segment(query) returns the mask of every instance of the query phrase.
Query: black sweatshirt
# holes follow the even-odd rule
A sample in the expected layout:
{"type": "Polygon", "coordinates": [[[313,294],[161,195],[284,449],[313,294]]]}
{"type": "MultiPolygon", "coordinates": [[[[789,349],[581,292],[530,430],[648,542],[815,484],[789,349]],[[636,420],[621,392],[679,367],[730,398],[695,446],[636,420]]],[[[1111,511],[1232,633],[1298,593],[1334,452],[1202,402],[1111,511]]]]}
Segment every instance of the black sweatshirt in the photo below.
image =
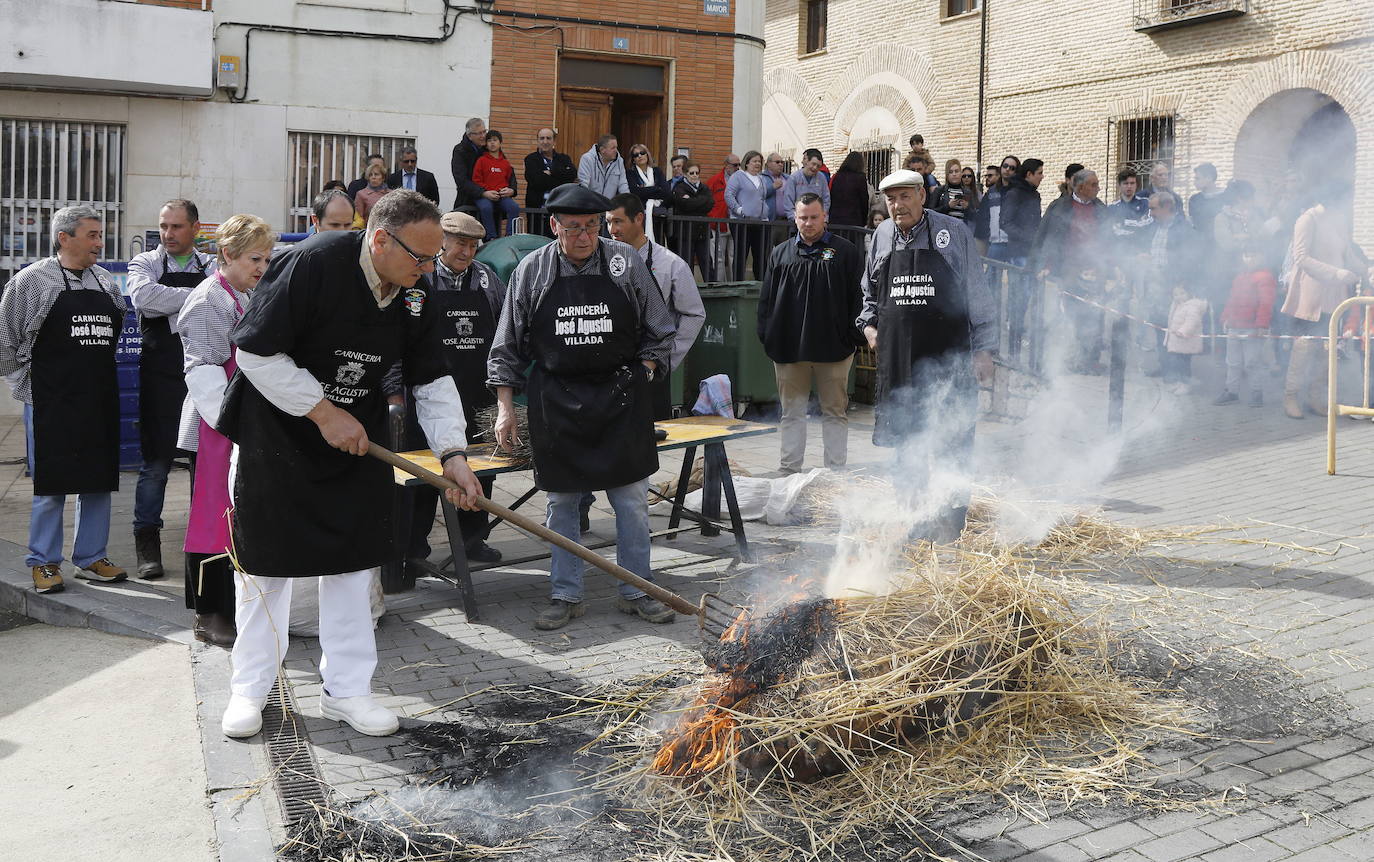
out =
{"type": "Polygon", "coordinates": [[[862,304],[860,281],[863,264],[862,254],[852,243],[827,231],[813,246],[802,246],[798,237],[790,238],[773,248],[770,267],[759,296],[757,331],[766,353],[775,363],[814,362],[838,362],[851,355],[861,340],[854,323],[862,304]]]}

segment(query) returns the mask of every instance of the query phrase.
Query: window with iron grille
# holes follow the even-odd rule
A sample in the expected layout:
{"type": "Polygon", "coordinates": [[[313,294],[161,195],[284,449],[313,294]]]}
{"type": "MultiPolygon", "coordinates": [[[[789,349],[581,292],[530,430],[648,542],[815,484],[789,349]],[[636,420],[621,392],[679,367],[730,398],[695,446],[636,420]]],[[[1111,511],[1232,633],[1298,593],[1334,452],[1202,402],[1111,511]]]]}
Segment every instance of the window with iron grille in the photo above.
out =
{"type": "Polygon", "coordinates": [[[364,160],[369,153],[382,154],[388,174],[394,171],[399,162],[399,149],[414,145],[414,138],[352,135],[312,132],[291,131],[288,135],[288,151],[290,194],[290,206],[288,214],[288,232],[303,232],[308,229],[311,202],[327,181],[340,180],[346,184],[361,175],[364,160]]]}
{"type": "Polygon", "coordinates": [[[981,8],[981,0],[944,0],[945,4],[945,17],[951,17],[969,13],[981,8]]]}
{"type": "Polygon", "coordinates": [[[1133,0],[1133,16],[1135,29],[1145,32],[1162,30],[1244,15],[1249,12],[1249,0],[1133,0]]]}
{"type": "Polygon", "coordinates": [[[818,51],[826,47],[828,7],[828,0],[804,0],[805,53],[810,53],[818,51]]]}
{"type": "Polygon", "coordinates": [[[93,206],[104,218],[105,249],[102,260],[123,260],[122,248],[123,180],[125,127],[121,125],[0,117],[0,285],[22,267],[53,253],[49,230],[53,213],[64,207],[80,204],[93,206]]]}
{"type": "Polygon", "coordinates": [[[1139,176],[1140,191],[1149,190],[1149,173],[1159,161],[1166,163],[1172,171],[1175,151],[1175,116],[1167,115],[1138,117],[1115,120],[1116,139],[1114,172],[1129,167],[1134,168],[1139,176]]]}
{"type": "Polygon", "coordinates": [[[892,148],[887,146],[873,146],[867,149],[861,148],[857,150],[864,158],[865,173],[869,184],[873,189],[877,189],[881,180],[893,171],[892,165],[894,152],[892,148]]]}

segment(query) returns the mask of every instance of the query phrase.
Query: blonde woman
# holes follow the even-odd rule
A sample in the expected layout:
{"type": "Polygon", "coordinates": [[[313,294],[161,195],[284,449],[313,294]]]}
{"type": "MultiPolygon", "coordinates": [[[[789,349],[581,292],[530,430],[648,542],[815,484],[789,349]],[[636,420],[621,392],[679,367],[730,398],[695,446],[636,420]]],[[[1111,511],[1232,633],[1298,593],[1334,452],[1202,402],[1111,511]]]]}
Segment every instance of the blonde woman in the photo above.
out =
{"type": "Polygon", "coordinates": [[[387,174],[385,168],[382,164],[375,162],[366,167],[364,178],[367,182],[367,186],[355,193],[354,202],[357,216],[365,222],[369,212],[379,199],[391,190],[387,183],[387,174]]]}
{"type": "Polygon", "coordinates": [[[235,348],[229,335],[247,308],[251,294],[267,269],[276,236],[268,224],[254,215],[233,215],[217,229],[218,270],[190,292],[176,324],[183,344],[188,395],[183,405],[178,447],[193,454],[192,500],[184,547],[186,555],[186,607],[195,611],[194,635],[199,641],[231,647],[235,637],[235,591],[231,561],[224,556],[230,549],[228,474],[232,443],[215,429],[227,383],[236,369],[235,348]]]}

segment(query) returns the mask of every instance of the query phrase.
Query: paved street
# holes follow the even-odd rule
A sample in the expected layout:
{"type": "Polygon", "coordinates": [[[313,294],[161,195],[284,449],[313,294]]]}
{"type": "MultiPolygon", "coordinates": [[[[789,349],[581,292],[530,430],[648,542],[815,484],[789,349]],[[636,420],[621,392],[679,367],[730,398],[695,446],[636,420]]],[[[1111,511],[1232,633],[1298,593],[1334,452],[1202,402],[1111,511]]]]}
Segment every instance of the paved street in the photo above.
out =
{"type": "MultiPolygon", "coordinates": [[[[1216,368],[1204,357],[1196,366],[1203,381],[1191,395],[1174,396],[1149,379],[1132,377],[1122,439],[1105,434],[1105,381],[1077,376],[1040,400],[1023,423],[987,423],[979,429],[979,472],[1045,490],[1045,496],[1103,506],[1111,519],[1139,525],[1234,524],[1227,541],[1180,544],[1156,580],[1226,625],[1187,633],[1200,644],[1253,642],[1286,660],[1291,670],[1275,667],[1265,689],[1228,692],[1229,739],[1173,743],[1151,755],[1172,769],[1180,786],[1228,793],[1228,805],[1198,812],[1148,815],[1129,809],[1046,810],[1038,822],[1009,814],[951,815],[941,826],[987,860],[1162,862],[1178,860],[1366,860],[1374,812],[1374,567],[1374,530],[1367,505],[1374,485],[1374,425],[1341,419],[1340,473],[1325,475],[1324,422],[1287,420],[1280,411],[1277,379],[1269,386],[1267,407],[1213,406],[1216,368]]],[[[588,614],[559,632],[536,632],[529,622],[547,597],[547,561],[534,561],[476,575],[481,620],[470,625],[457,608],[456,590],[427,580],[413,593],[391,597],[378,636],[377,693],[412,726],[450,716],[492,684],[567,687],[626,677],[658,665],[667,645],[696,643],[695,626],[683,621],[656,627],[613,611],[614,583],[598,573],[588,574],[588,614]]],[[[228,668],[222,651],[195,645],[192,650],[208,771],[223,859],[263,859],[281,819],[269,790],[230,804],[269,772],[261,741],[228,744],[218,736],[217,713],[228,668]]],[[[349,799],[400,785],[415,764],[403,738],[369,738],[318,717],[318,645],[313,639],[293,639],[286,675],[321,775],[336,795],[349,799]]],[[[169,579],[102,589],[72,584],[62,605],[27,600],[28,611],[57,622],[142,631],[185,642],[189,613],[181,607],[178,533],[166,531],[169,579]]],[[[730,573],[733,545],[728,535],[708,540],[691,533],[654,545],[654,563],[664,585],[695,598],[730,573]]],[[[5,487],[0,516],[7,584],[25,585],[22,557],[30,489],[17,460],[22,454],[22,431],[11,428],[0,441],[5,487]]],[[[730,460],[757,476],[777,469],[777,437],[742,439],[729,447],[730,460]]],[[[851,417],[851,466],[876,466],[886,457],[868,443],[872,412],[859,407],[851,417]]],[[[127,566],[133,558],[128,528],[133,477],[128,475],[116,503],[112,558],[127,566]]],[[[826,537],[822,530],[749,525],[750,538],[762,549],[826,537]]],[[[491,538],[510,558],[537,547],[504,526],[491,538]]],[[[166,515],[171,524],[185,517],[185,473],[176,473],[166,515]]],[[[507,503],[528,487],[528,475],[498,479],[496,500],[507,503]]],[[[596,538],[613,537],[613,522],[602,494],[592,522],[596,538]]],[[[812,420],[809,466],[819,463],[819,425],[812,420]]],[[[16,606],[23,592],[0,587],[0,606],[16,606]]],[[[659,479],[676,473],[679,457],[672,455],[659,479]]],[[[539,496],[526,509],[541,511],[539,496]]]]}

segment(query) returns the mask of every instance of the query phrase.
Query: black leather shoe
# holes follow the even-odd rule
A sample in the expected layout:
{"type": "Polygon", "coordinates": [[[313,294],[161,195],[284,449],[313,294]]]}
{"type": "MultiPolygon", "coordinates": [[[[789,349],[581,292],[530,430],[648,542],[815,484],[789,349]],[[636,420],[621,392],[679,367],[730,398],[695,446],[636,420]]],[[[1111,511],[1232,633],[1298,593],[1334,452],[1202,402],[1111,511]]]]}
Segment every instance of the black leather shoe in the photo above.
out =
{"type": "Polygon", "coordinates": [[[502,553],[485,542],[480,540],[467,547],[466,552],[467,559],[472,561],[484,563],[493,563],[502,560],[502,553]]]}
{"type": "Polygon", "coordinates": [[[197,614],[193,631],[194,636],[197,640],[214,645],[228,648],[233,646],[236,638],[236,628],[232,620],[223,614],[197,614]]]}

